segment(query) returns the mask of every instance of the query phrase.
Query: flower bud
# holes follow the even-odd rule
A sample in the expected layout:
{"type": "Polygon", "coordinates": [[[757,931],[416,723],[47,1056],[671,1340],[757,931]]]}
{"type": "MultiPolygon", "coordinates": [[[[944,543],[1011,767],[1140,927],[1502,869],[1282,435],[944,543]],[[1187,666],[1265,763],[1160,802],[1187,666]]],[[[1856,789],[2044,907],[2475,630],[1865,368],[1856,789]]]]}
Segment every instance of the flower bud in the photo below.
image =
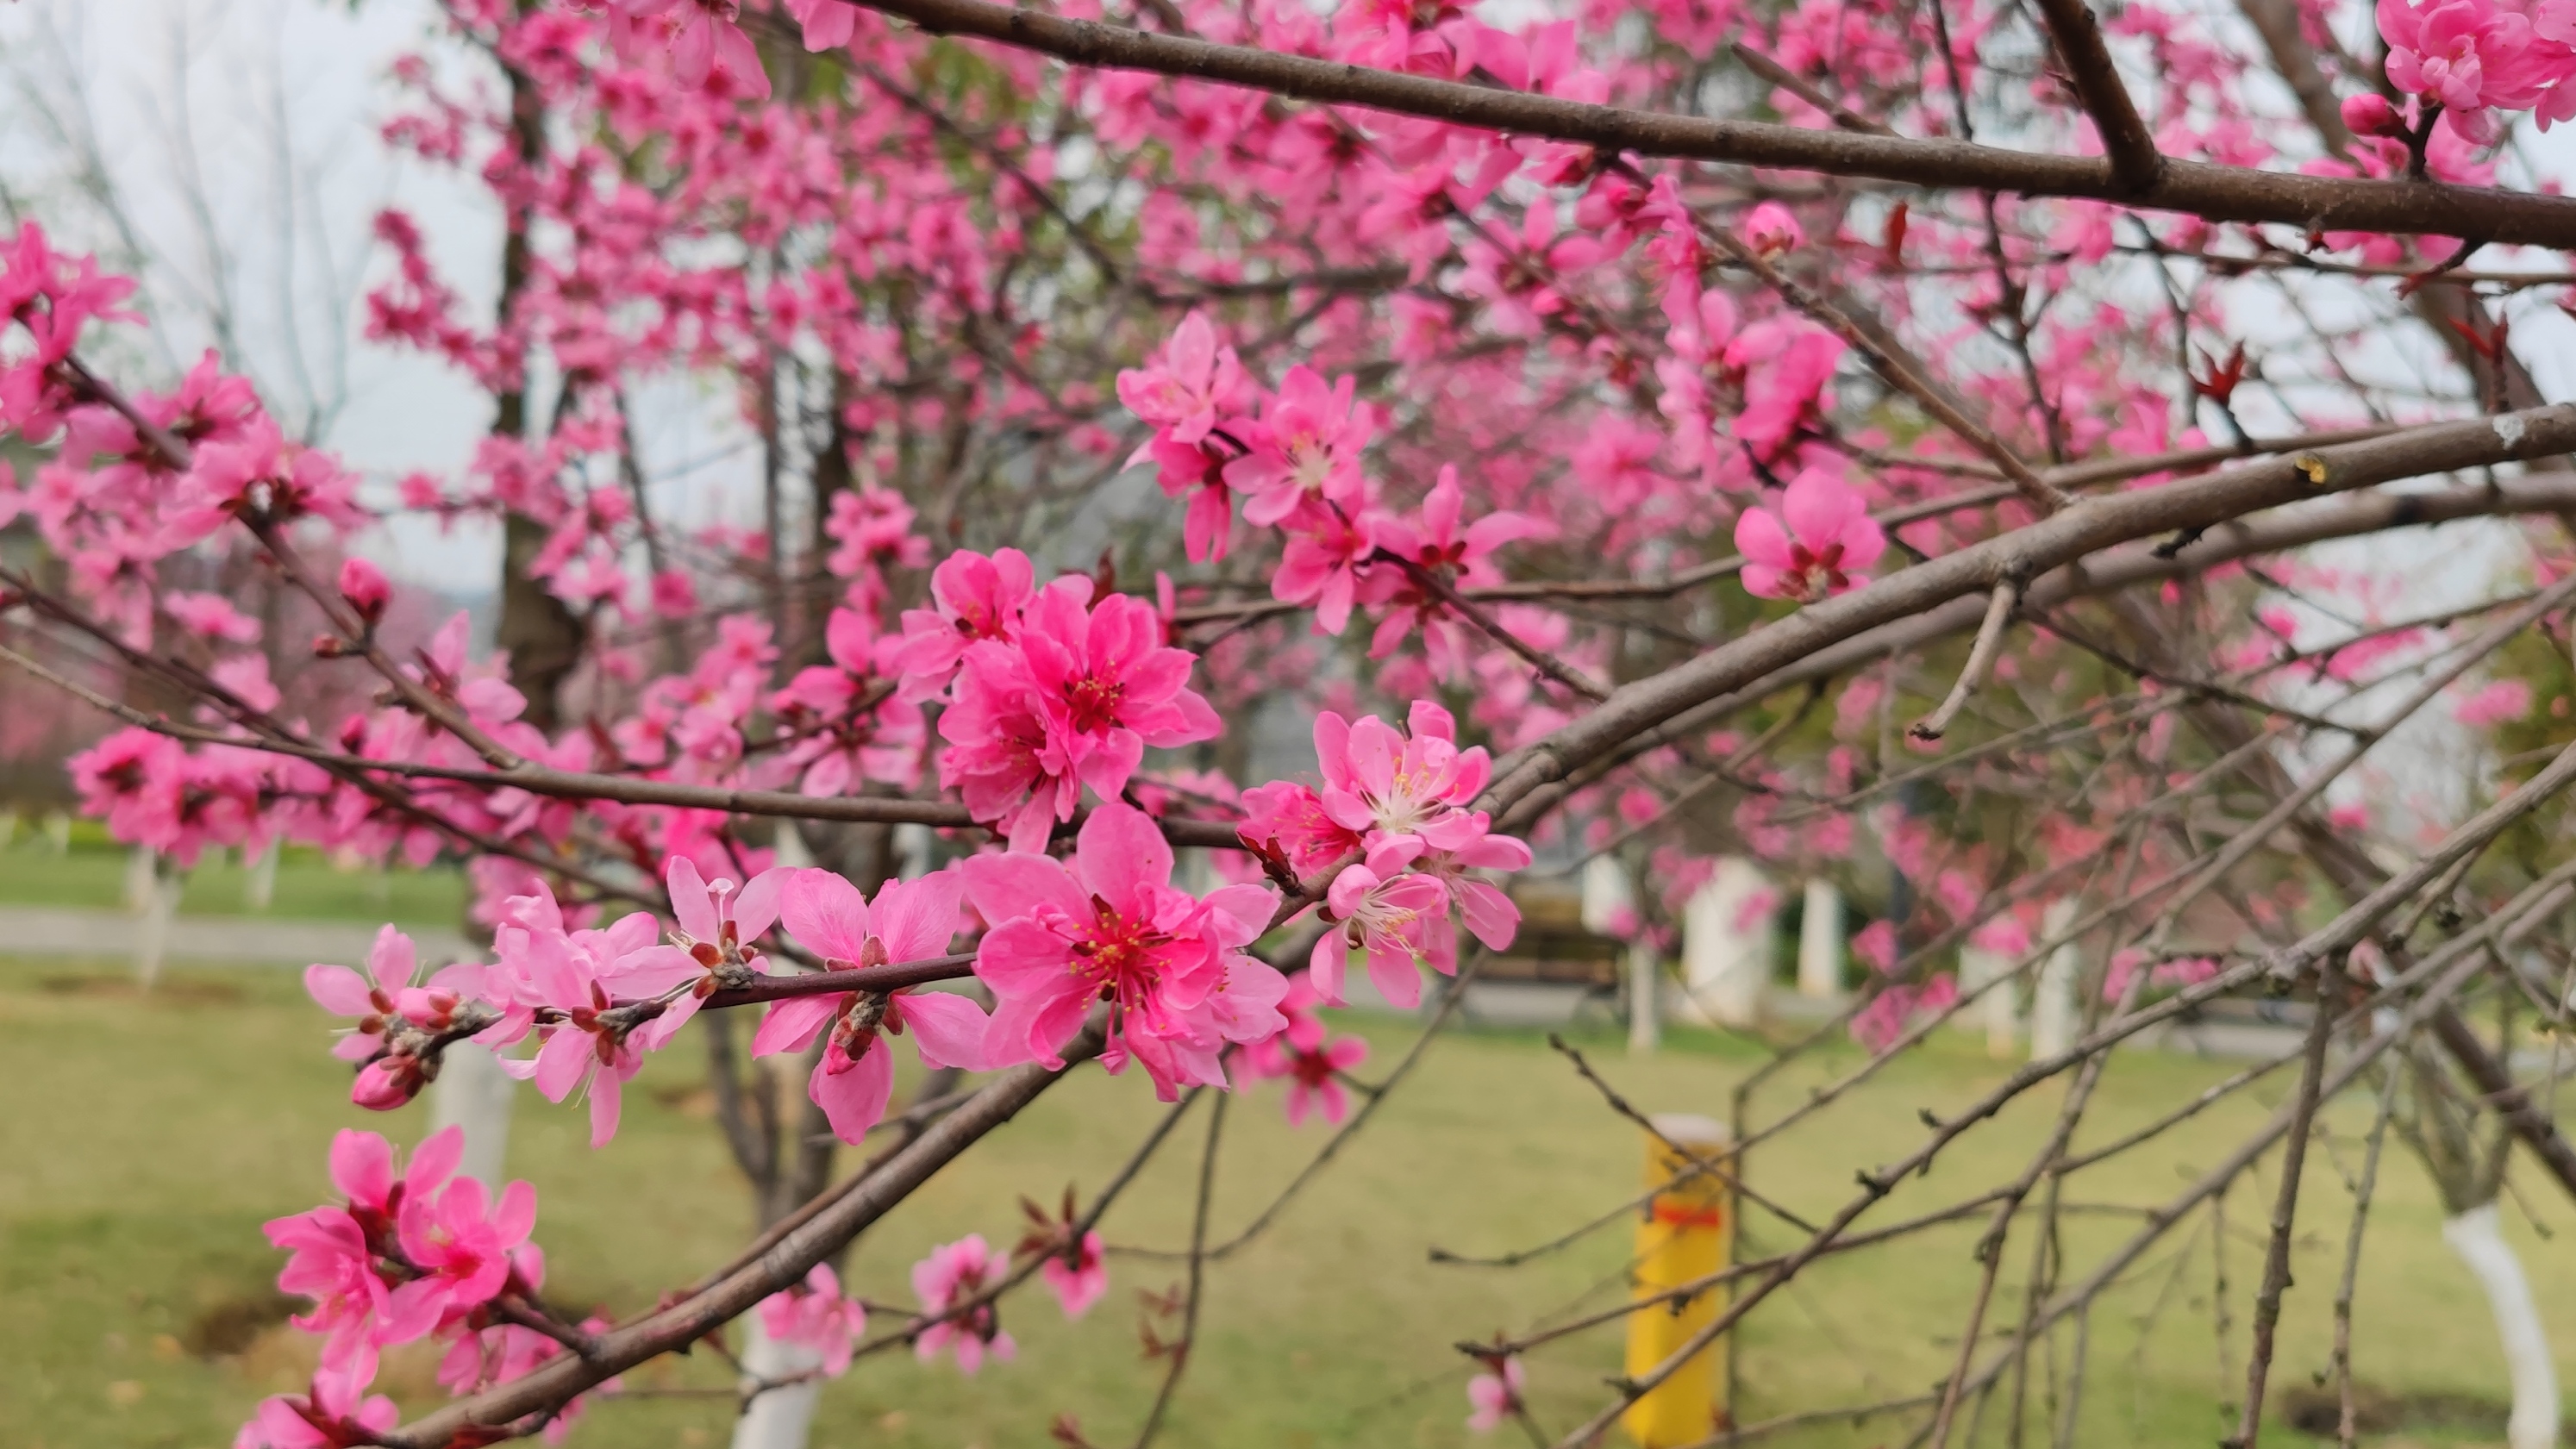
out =
{"type": "Polygon", "coordinates": [[[2341,103],[2341,114],[2344,124],[2357,135],[2380,137],[2402,136],[2403,126],[2397,111],[2385,97],[2374,93],[2367,93],[2346,98],[2341,103]]]}
{"type": "Polygon", "coordinates": [[[417,1060],[406,1054],[388,1054],[368,1063],[357,1073],[351,1095],[353,1104],[370,1110],[389,1111],[407,1104],[418,1092],[426,1079],[417,1060]]]}
{"type": "Polygon", "coordinates": [[[1759,254],[1768,259],[1794,249],[1803,244],[1803,231],[1793,216],[1777,202],[1765,201],[1756,207],[1745,222],[1743,233],[1746,242],[1759,254]]]}
{"type": "Polygon", "coordinates": [[[365,623],[371,626],[381,621],[389,604],[391,587],[381,570],[367,559],[352,556],[343,563],[339,577],[339,591],[365,623]]]}

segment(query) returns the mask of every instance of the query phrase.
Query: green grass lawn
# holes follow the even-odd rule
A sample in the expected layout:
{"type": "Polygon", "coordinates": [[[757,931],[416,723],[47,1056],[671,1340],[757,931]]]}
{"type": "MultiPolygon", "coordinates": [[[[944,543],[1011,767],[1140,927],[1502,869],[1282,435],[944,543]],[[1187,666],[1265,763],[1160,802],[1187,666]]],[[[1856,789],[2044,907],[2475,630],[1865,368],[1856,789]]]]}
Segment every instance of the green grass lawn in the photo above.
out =
{"type": "MultiPolygon", "coordinates": [[[[272,901],[265,913],[282,918],[387,922],[455,928],[467,896],[462,873],[453,869],[340,869],[313,850],[292,846],[279,863],[272,901]]],[[[0,903],[72,908],[123,909],[129,849],[110,841],[94,822],[76,822],[68,850],[57,850],[53,841],[33,827],[19,829],[0,850],[0,903]]],[[[212,852],[186,876],[179,909],[183,914],[233,916],[252,913],[246,899],[250,876],[237,854],[212,852]]]]}
{"type": "MultiPolygon", "coordinates": [[[[0,1133],[0,1449],[217,1449],[259,1394],[299,1382],[298,1346],[263,1300],[277,1265],[258,1224],[322,1199],[330,1131],[358,1124],[416,1138],[420,1111],[372,1118],[344,1104],[345,1070],[324,1054],[329,1024],[283,973],[178,971],[151,1001],[127,994],[122,967],[0,962],[0,1049],[10,1103],[0,1133]]],[[[1533,1034],[1491,1032],[1446,1038],[1335,1168],[1257,1244],[1210,1270],[1201,1350],[1162,1443],[1173,1446],[1461,1445],[1466,1364],[1448,1345],[1616,1300],[1625,1259],[1624,1226],[1511,1272],[1433,1265],[1428,1247],[1485,1254],[1543,1241],[1620,1201],[1636,1178],[1641,1144],[1533,1034]]],[[[591,1153],[581,1112],[522,1094],[511,1167],[537,1184],[554,1297],[631,1312],[726,1257],[746,1234],[746,1198],[691,1094],[700,1059],[685,1041],[638,1080],[617,1142],[591,1153]]],[[[1139,1292],[1169,1289],[1177,1266],[1120,1258],[1111,1296],[1076,1328],[1040,1293],[1006,1308],[1021,1356],[972,1380],[897,1353],[865,1361],[827,1392],[816,1449],[1041,1446],[1060,1412],[1105,1446],[1130,1443],[1161,1368],[1139,1356],[1139,1292]]],[[[1974,1270],[1965,1226],[1824,1263],[1751,1316],[1742,1347],[1746,1419],[1922,1390],[1947,1370],[1974,1270]]],[[[2178,1230],[2093,1317],[2083,1444],[2208,1445],[2223,1431],[2217,1405],[2238,1380],[2273,1175],[2268,1169],[2228,1203],[2229,1364],[2213,1332],[2208,1219],[2178,1230]]],[[[931,1244],[977,1230],[1005,1244],[1017,1235],[1016,1198],[1096,1186],[1158,1111],[1145,1081],[1082,1070],[857,1243],[848,1275],[871,1299],[908,1302],[907,1269],[931,1244]]],[[[2391,1393],[2502,1398],[2486,1308],[2438,1242],[2438,1211],[2419,1168],[2392,1150],[2362,1285],[2358,1358],[2363,1378],[2391,1393]]],[[[1965,1036],[1906,1062],[1752,1163],[1754,1181],[1801,1213],[1822,1217],[1847,1197],[1855,1168],[1893,1159],[1921,1138],[1918,1110],[1953,1111],[2002,1074],[1965,1036]]],[[[2304,1386],[2325,1364],[2347,1198],[2323,1153],[2312,1159],[2313,1227],[2300,1236],[2275,1383],[2304,1386]]],[[[2073,1182],[2072,1199],[2100,1207],[2162,1200],[2274,1105],[2286,1083],[2073,1182]]],[[[1323,1137],[1285,1127],[1275,1086],[1234,1103],[1214,1207],[1220,1237],[1268,1201],[1323,1137]]],[[[1718,1113],[1750,1051],[1687,1035],[1647,1061],[1595,1040],[1595,1059],[1641,1106],[1718,1113]]],[[[1981,1131],[1861,1225],[1931,1207],[2013,1175],[2055,1108],[2050,1090],[1981,1131]]],[[[581,1447],[723,1444],[725,1407],[702,1399],[601,1403],[571,1437],[581,1447]]],[[[2191,1094],[2225,1069],[2167,1055],[2122,1054],[2084,1140],[2100,1142],[2191,1094]]],[[[1114,1244],[1173,1246],[1185,1240],[1201,1115],[1107,1222],[1114,1244]]],[[[1559,1433],[1599,1403],[1619,1342],[1599,1334],[1562,1342],[1530,1364],[1537,1414],[1559,1433]]],[[[2576,1260],[2507,1212],[2562,1350],[2576,1340],[2576,1260]]],[[[2065,1246],[2077,1271],[2135,1223],[2111,1211],[2070,1216],[2065,1246]]],[[[1910,1423],[1805,1429],[1770,1442],[1802,1446],[1901,1444],[1910,1423]]],[[[634,1388],[722,1383],[711,1364],[663,1363],[628,1376],[634,1388]]],[[[2534,1175],[2523,1188],[2553,1232],[2576,1228],[2576,1214],[2534,1175]]],[[[1995,1327],[2008,1330],[2030,1244],[2010,1245],[1995,1327]]],[[[1774,1090],[1772,1111],[1857,1059],[1846,1051],[1774,1090]]],[[[1402,1049],[1403,1024],[1361,1020],[1383,1071],[1402,1049]]],[[[424,1404],[422,1365],[395,1361],[389,1385],[424,1404]]],[[[2339,1134],[2355,1133],[2365,1104],[2353,1098],[2330,1114],[2339,1134]]],[[[2002,1444],[1998,1405],[1980,1442],[2002,1444]]],[[[2475,1433],[2408,1430],[2413,1441],[2475,1433]]]]}

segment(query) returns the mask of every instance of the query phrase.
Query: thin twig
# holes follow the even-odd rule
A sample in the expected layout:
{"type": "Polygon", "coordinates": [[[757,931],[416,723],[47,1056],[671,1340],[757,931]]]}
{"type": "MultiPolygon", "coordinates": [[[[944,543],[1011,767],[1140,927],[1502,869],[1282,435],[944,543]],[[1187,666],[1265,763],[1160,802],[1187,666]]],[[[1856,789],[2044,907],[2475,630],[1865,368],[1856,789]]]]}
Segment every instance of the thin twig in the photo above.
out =
{"type": "MultiPolygon", "coordinates": [[[[1104,1184],[1087,1209],[1066,1228],[1066,1241],[1078,1245],[1098,1225],[1108,1210],[1155,1155],[1206,1088],[1193,1088],[1165,1113],[1117,1172],[1104,1184]]],[[[853,1347],[854,1359],[915,1342],[922,1330],[939,1322],[960,1320],[997,1301],[1037,1274],[1052,1255],[1038,1254],[1025,1258],[998,1282],[951,1304],[939,1314],[922,1316],[904,1326],[853,1347]]]]}
{"type": "Polygon", "coordinates": [[[1702,1155],[1668,1137],[1647,1114],[1641,1112],[1594,1070],[1582,1052],[1566,1042],[1560,1034],[1551,1030],[1546,1039],[1551,1048],[1568,1058],[1580,1076],[1597,1090],[1611,1110],[1638,1126],[1688,1165],[1688,1176],[1708,1175],[1790,1225],[1810,1234],[1820,1231],[1817,1226],[1749,1186],[1714,1159],[1702,1155]]]}
{"type": "Polygon", "coordinates": [[[2257,1440],[2282,1300],[2290,1281],[2291,1243],[2309,1138],[2321,1095],[2327,1055],[2343,981],[2341,958],[2329,957],[2319,964],[2315,1014],[2309,1032],[2301,1080],[2287,1134],[2264,1271],[2255,1301],[2245,1395],[2236,1434],[2224,1442],[2231,1449],[2252,1449],[2257,1440]]]}
{"type": "Polygon", "coordinates": [[[1914,739],[1930,742],[1941,738],[1991,670],[2020,595],[2018,582],[2008,579],[1996,584],[1989,598],[1987,610],[1971,648],[1967,662],[1946,697],[1932,713],[1915,723],[1908,732],[1914,739]]]}
{"type": "Polygon", "coordinates": [[[1730,48],[1746,67],[1774,85],[1787,90],[1826,115],[1842,130],[1887,137],[1898,135],[1893,129],[1850,110],[1777,60],[1739,41],[1730,48]]]}
{"type": "MultiPolygon", "coordinates": [[[[1204,1254],[1211,1261],[1224,1261],[1262,1234],[1338,1154],[1393,1094],[1393,1089],[1410,1074],[1463,1003],[1465,986],[1475,978],[1488,957],[1480,952],[1458,975],[1444,994],[1441,1006],[1404,1057],[1361,1105],[1268,1205],[1234,1236],[1204,1254]]],[[[1129,1247],[1111,1249],[1119,1255],[1151,1260],[1177,1260],[1183,1254],[1157,1249],[1129,1247]]]]}
{"type": "Polygon", "coordinates": [[[1395,563],[1413,583],[1552,681],[1595,704],[1608,697],[1608,690],[1546,651],[1524,641],[1474,603],[1464,598],[1450,583],[1416,561],[1381,551],[1379,558],[1395,563]]]}
{"type": "Polygon", "coordinates": [[[2362,1169],[2355,1185],[2353,1214],[2347,1237],[2345,1260],[2333,1307],[2334,1327],[2333,1363],[2339,1405],[2338,1442],[2342,1449],[2355,1449],[2358,1424],[2351,1360],[2353,1313],[2362,1246],[2385,1136],[2395,1104],[2401,1074],[2393,1068],[2387,1072],[2374,1120],[2368,1134],[2362,1169]]]}
{"type": "Polygon", "coordinates": [[[1210,1123],[1200,1166],[1187,1271],[1187,1288],[1181,1338],[1169,1346],[1170,1365],[1135,1443],[1135,1449],[1148,1449],[1161,1428],[1180,1381],[1194,1355],[1204,1283],[1206,1244],[1217,1158],[1229,1095],[1221,1092],[1213,1098],[1210,1123]]]}

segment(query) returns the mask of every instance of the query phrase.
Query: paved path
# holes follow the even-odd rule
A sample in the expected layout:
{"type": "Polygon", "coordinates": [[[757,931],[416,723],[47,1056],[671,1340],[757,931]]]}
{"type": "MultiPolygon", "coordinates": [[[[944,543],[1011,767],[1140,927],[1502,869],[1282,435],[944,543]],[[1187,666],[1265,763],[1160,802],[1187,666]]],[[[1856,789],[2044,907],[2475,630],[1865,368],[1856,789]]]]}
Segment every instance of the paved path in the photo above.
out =
{"type": "MultiPolygon", "coordinates": [[[[301,966],[315,961],[362,964],[378,928],[364,923],[245,917],[181,916],[171,922],[164,959],[180,962],[301,966]]],[[[122,911],[0,906],[0,956],[124,958],[133,955],[142,926],[141,918],[122,911]]],[[[452,930],[411,929],[421,960],[436,963],[473,956],[462,934],[452,930]]]]}

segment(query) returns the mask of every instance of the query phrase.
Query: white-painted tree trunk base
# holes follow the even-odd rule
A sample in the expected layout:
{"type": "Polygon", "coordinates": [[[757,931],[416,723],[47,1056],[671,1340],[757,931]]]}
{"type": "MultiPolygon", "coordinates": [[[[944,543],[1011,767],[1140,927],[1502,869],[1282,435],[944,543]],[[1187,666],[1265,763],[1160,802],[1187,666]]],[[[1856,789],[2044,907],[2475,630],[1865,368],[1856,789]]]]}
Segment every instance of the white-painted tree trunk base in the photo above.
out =
{"type": "Polygon", "coordinates": [[[497,1192],[503,1181],[515,1081],[503,1071],[493,1051],[470,1040],[450,1044],[442,1053],[441,1072],[431,1088],[432,1132],[454,1125],[462,1129],[464,1141],[459,1171],[497,1192]]]}
{"type": "Polygon", "coordinates": [[[1707,1024],[1749,1028],[1760,1023],[1773,969],[1773,920],[1778,901],[1776,889],[1750,861],[1731,857],[1720,860],[1710,882],[1693,895],[1685,909],[1683,958],[1687,1014],[1707,1024]]]}
{"type": "Polygon", "coordinates": [[[1958,951],[1960,993],[1976,997],[1968,1019],[1982,1025],[1990,1058],[2010,1059],[2017,1053],[2022,1032],[2018,982],[2004,979],[2013,964],[2013,959],[1981,947],[1967,946],[1958,951]]]}
{"type": "Polygon", "coordinates": [[[1845,945],[1842,896],[1832,882],[1813,877],[1806,882],[1799,945],[1797,984],[1800,995],[1811,999],[1830,1000],[1843,994],[1845,945]]]}
{"type": "MultiPolygon", "coordinates": [[[[2030,1042],[2032,1060],[2051,1059],[2063,1054],[2074,1044],[2078,1023],[2076,1003],[2080,960],[2077,945],[2071,941],[2055,949],[2040,968],[2032,994],[2030,1042]]],[[[2069,898],[2052,902],[2043,914],[2044,938],[2055,938],[2070,929],[2076,918],[2077,902],[2069,898]]]]}
{"type": "MultiPolygon", "coordinates": [[[[822,1386],[816,1379],[758,1393],[738,1417],[731,1449],[805,1449],[822,1386]]],[[[771,1340],[765,1332],[758,1311],[737,1320],[744,1326],[743,1365],[753,1378],[773,1379],[810,1370],[819,1363],[819,1357],[807,1349],[771,1340]]]]}
{"type": "Polygon", "coordinates": [[[929,826],[913,822],[906,822],[894,826],[893,843],[898,878],[908,880],[919,878],[930,873],[937,846],[935,834],[929,826]]]}
{"type": "Polygon", "coordinates": [[[1580,876],[1580,920],[1585,929],[1599,933],[1609,933],[1620,924],[1620,917],[1634,913],[1635,891],[1626,868],[1614,855],[1596,855],[1585,861],[1580,876]]]}
{"type": "Polygon", "coordinates": [[[2512,1407],[2507,1429],[2509,1449],[2553,1449],[2558,1437],[2559,1417],[2558,1387],[2547,1337],[2520,1260],[2503,1238],[2497,1204],[2491,1202],[2444,1221],[2443,1238],[2482,1287],[2496,1321],[2512,1392],[2512,1407]]]}
{"type": "Polygon", "coordinates": [[[125,904],[130,913],[145,915],[151,908],[153,887],[158,873],[157,853],[147,847],[135,846],[129,852],[123,886],[125,904]]]}
{"type": "Polygon", "coordinates": [[[793,821],[781,821],[776,834],[772,867],[780,869],[813,868],[817,862],[793,821]]]}
{"type": "Polygon", "coordinates": [[[1624,957],[1628,996],[1629,1051],[1633,1055],[1651,1055],[1659,1046],[1663,987],[1660,957],[1638,928],[1636,886],[1626,865],[1614,856],[1604,854],[1586,859],[1580,877],[1581,892],[1580,921],[1586,929],[1602,935],[1638,930],[1624,957]]]}
{"type": "Polygon", "coordinates": [[[245,908],[253,912],[267,912],[273,905],[280,857],[283,849],[283,841],[272,841],[262,852],[247,872],[244,894],[245,908]]]}
{"type": "Polygon", "coordinates": [[[135,939],[134,960],[139,987],[147,991],[156,987],[167,953],[173,919],[183,887],[181,878],[165,873],[155,853],[139,850],[134,858],[142,862],[139,888],[129,876],[129,890],[139,889],[139,924],[135,939]]]}
{"type": "Polygon", "coordinates": [[[1663,972],[1658,954],[1650,943],[1640,940],[1630,946],[1628,953],[1629,1009],[1629,1049],[1632,1055],[1650,1055],[1658,1049],[1660,1040],[1660,1015],[1663,972]]]}

